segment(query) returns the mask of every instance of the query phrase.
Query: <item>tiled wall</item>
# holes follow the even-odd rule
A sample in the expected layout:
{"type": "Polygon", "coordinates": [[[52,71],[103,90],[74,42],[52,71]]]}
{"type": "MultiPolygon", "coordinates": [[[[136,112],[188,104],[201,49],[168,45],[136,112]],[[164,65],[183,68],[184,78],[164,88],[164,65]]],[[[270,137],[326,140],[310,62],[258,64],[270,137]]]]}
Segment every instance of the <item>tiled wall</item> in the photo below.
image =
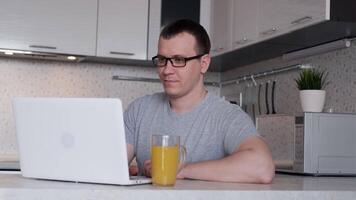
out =
{"type": "MultiPolygon", "coordinates": [[[[356,44],[354,41],[352,47],[327,53],[287,62],[281,58],[277,58],[257,63],[232,70],[221,74],[221,80],[229,80],[235,77],[252,74],[290,65],[308,63],[320,69],[328,71],[328,79],[329,83],[326,88],[326,98],[324,111],[328,111],[331,109],[336,112],[356,113],[356,44]]],[[[256,79],[257,84],[263,84],[261,91],[262,114],[257,124],[259,132],[269,146],[272,152],[273,158],[281,163],[293,163],[294,153],[289,149],[293,149],[294,139],[294,129],[288,124],[278,118],[284,119],[289,116],[277,115],[266,115],[264,92],[265,82],[276,80],[275,106],[277,114],[286,114],[290,116],[301,115],[302,111],[299,97],[299,93],[294,80],[298,77],[299,70],[296,70],[256,79]],[[269,123],[274,120],[277,123],[269,123]],[[287,139],[292,137],[292,140],[287,139]]],[[[249,88],[247,94],[247,102],[251,102],[251,95],[256,98],[258,89],[255,87],[246,87],[252,85],[251,81],[224,86],[221,90],[221,95],[226,97],[229,100],[239,101],[239,93],[241,92],[246,96],[246,88],[249,88]]]]}
{"type": "MultiPolygon", "coordinates": [[[[137,97],[156,92],[162,91],[161,83],[139,82],[111,80],[113,75],[121,75],[139,77],[158,78],[155,68],[143,67],[123,66],[103,64],[85,63],[74,63],[17,59],[12,59],[0,57],[0,160],[6,160],[17,159],[17,151],[14,122],[11,105],[11,98],[21,96],[70,97],[118,97],[122,99],[124,107],[137,97]]],[[[206,76],[208,81],[219,81],[219,74],[215,73],[210,73],[206,76]]],[[[218,87],[207,87],[209,91],[218,95],[220,91],[218,87]]]]}
{"type": "MultiPolygon", "coordinates": [[[[339,50],[288,62],[283,60],[282,58],[277,58],[238,68],[221,74],[221,79],[226,80],[233,79],[234,77],[261,72],[275,68],[278,68],[290,65],[308,63],[322,70],[326,70],[328,73],[328,79],[329,83],[326,87],[326,101],[324,107],[325,111],[331,109],[335,112],[339,112],[356,113],[356,44],[354,41],[350,48],[339,50]]],[[[256,80],[258,84],[264,84],[268,81],[276,80],[276,109],[277,113],[292,114],[292,115],[299,114],[302,112],[299,96],[299,92],[296,86],[294,79],[297,78],[299,71],[296,70],[280,74],[263,77],[256,80]]],[[[224,86],[221,91],[221,95],[226,96],[227,99],[232,100],[239,101],[239,92],[245,93],[246,87],[248,85],[252,85],[251,81],[235,84],[224,86]]],[[[264,87],[262,87],[261,101],[264,102],[264,87]]],[[[252,92],[257,95],[256,89],[252,92]]],[[[264,106],[262,106],[264,113],[265,111],[264,106]]]]}
{"type": "MultiPolygon", "coordinates": [[[[11,106],[11,98],[17,96],[48,96],[71,97],[121,97],[125,108],[134,98],[162,90],[161,85],[157,83],[118,81],[112,80],[112,75],[122,75],[140,77],[157,78],[155,68],[86,63],[73,63],[17,59],[12,59],[0,57],[0,160],[17,158],[17,150],[14,125],[11,106]]],[[[300,63],[310,63],[315,66],[328,71],[330,84],[326,88],[326,109],[332,108],[336,112],[356,112],[356,42],[352,47],[345,49],[297,60],[287,62],[279,58],[269,60],[238,68],[221,74],[221,80],[228,80],[239,76],[249,74],[300,63]]],[[[276,80],[276,112],[295,115],[301,112],[299,96],[294,80],[298,74],[298,70],[257,79],[257,83],[264,84],[268,81],[276,80]]],[[[225,86],[220,89],[216,87],[208,87],[208,91],[224,96],[229,100],[239,101],[239,93],[245,91],[246,85],[252,83],[249,81],[225,86]]],[[[216,73],[210,73],[206,75],[208,81],[219,81],[220,74],[216,73]]],[[[257,90],[249,90],[250,98],[255,94],[257,90]]],[[[266,112],[262,105],[262,113],[266,112]]],[[[263,94],[260,101],[264,102],[263,94]]]]}

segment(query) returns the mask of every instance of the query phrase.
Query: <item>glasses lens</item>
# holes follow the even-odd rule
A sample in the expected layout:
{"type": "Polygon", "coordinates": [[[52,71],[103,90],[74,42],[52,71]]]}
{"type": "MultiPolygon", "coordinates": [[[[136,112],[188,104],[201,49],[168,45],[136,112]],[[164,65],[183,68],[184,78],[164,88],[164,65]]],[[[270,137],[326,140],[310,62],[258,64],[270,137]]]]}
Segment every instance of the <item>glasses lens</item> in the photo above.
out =
{"type": "Polygon", "coordinates": [[[184,57],[176,57],[172,58],[173,65],[176,67],[184,67],[186,63],[186,61],[184,57]]]}
{"type": "Polygon", "coordinates": [[[165,57],[159,56],[155,58],[154,57],[153,61],[156,66],[165,66],[167,62],[167,59],[165,57]]]}

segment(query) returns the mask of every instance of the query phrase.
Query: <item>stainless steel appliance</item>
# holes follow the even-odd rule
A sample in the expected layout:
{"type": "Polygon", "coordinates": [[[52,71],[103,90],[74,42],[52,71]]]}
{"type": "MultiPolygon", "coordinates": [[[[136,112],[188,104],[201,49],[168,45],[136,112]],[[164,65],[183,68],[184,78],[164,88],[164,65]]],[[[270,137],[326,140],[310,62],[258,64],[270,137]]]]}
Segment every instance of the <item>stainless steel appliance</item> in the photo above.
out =
{"type": "Polygon", "coordinates": [[[294,155],[293,164],[290,169],[277,169],[277,171],[281,171],[317,175],[356,175],[356,114],[324,113],[304,113],[304,117],[297,117],[296,120],[294,134],[294,155]]]}

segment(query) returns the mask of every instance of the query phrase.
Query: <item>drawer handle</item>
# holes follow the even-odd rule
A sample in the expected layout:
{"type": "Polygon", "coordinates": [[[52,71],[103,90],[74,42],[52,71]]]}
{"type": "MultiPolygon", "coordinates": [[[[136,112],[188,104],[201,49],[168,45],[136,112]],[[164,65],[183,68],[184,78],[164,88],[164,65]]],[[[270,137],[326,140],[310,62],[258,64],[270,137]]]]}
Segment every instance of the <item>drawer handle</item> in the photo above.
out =
{"type": "Polygon", "coordinates": [[[117,55],[122,55],[131,56],[136,55],[134,53],[126,52],[122,52],[110,51],[110,54],[117,55]]]}
{"type": "Polygon", "coordinates": [[[45,49],[57,49],[57,47],[50,46],[38,45],[29,45],[30,48],[34,48],[45,49]]]}
{"type": "Polygon", "coordinates": [[[278,29],[274,27],[270,29],[262,32],[259,34],[264,35],[270,35],[276,32],[277,30],[278,29]]]}
{"type": "Polygon", "coordinates": [[[306,16],[295,20],[290,23],[294,25],[305,23],[311,21],[313,18],[310,16],[306,16]]]}

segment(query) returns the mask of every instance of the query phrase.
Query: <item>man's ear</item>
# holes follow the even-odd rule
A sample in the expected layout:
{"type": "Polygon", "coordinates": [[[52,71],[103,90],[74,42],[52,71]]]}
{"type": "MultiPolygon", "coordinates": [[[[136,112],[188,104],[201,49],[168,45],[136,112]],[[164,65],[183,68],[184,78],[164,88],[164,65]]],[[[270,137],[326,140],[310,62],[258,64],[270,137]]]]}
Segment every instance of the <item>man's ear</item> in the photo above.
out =
{"type": "Polygon", "coordinates": [[[200,61],[201,67],[201,73],[204,74],[206,73],[209,67],[211,60],[210,54],[205,54],[205,55],[201,57],[200,61]]]}

